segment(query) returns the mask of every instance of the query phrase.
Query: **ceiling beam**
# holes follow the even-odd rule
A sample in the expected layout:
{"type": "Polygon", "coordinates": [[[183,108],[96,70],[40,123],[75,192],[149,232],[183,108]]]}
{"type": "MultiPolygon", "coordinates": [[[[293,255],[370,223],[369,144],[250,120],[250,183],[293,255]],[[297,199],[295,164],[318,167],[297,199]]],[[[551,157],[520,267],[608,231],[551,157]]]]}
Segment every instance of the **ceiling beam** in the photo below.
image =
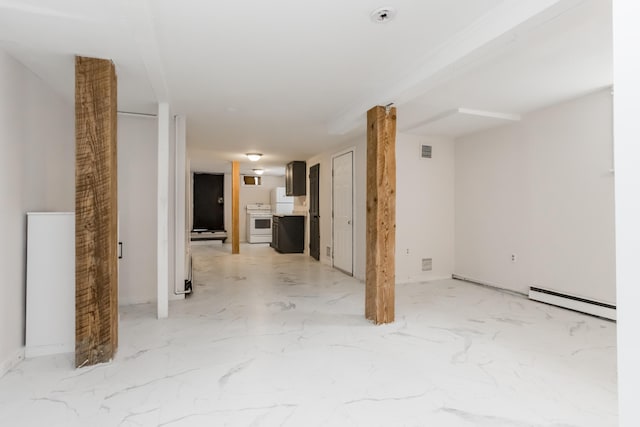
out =
{"type": "Polygon", "coordinates": [[[162,62],[150,4],[148,0],[137,0],[123,1],[123,9],[129,18],[135,42],[141,59],[144,64],[149,82],[155,94],[157,103],[168,103],[170,95],[162,62]]]}
{"type": "Polygon", "coordinates": [[[450,110],[444,112],[420,121],[402,127],[402,131],[410,131],[414,129],[422,127],[439,122],[445,119],[455,116],[461,116],[478,117],[491,119],[504,120],[508,122],[521,121],[521,116],[516,114],[496,112],[464,108],[461,107],[450,110]]]}
{"type": "Polygon", "coordinates": [[[361,126],[365,120],[364,112],[372,105],[387,105],[391,103],[401,105],[419,97],[438,85],[449,80],[480,61],[483,57],[492,56],[498,51],[502,51],[517,39],[519,35],[533,30],[539,26],[583,2],[585,0],[537,0],[533,1],[504,2],[491,10],[471,25],[425,56],[422,65],[394,83],[375,91],[369,96],[343,110],[329,123],[328,132],[333,135],[341,135],[361,126]]]}

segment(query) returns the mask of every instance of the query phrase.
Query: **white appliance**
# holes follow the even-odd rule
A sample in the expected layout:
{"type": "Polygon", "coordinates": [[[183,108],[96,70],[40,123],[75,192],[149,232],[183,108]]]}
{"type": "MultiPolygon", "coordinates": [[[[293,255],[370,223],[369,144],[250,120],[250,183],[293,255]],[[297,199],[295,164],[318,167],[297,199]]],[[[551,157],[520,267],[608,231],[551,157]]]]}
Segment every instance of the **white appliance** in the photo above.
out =
{"type": "Polygon", "coordinates": [[[292,214],[294,205],[293,196],[286,196],[286,191],[285,187],[277,187],[271,191],[271,204],[273,208],[273,213],[280,214],[292,214]]]}
{"type": "Polygon", "coordinates": [[[247,241],[250,243],[270,243],[272,240],[272,220],[271,205],[258,203],[256,204],[246,204],[247,230],[247,241]]]}

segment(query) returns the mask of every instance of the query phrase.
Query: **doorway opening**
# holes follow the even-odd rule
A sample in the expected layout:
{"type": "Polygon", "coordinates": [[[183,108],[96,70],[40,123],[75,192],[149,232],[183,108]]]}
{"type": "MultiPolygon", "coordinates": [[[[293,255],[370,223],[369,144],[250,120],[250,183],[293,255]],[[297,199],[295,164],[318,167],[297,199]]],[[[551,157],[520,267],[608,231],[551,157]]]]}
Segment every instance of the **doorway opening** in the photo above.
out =
{"type": "Polygon", "coordinates": [[[224,174],[193,173],[193,218],[191,236],[191,241],[200,240],[220,240],[224,243],[227,237],[226,231],[224,227],[224,174]]]}

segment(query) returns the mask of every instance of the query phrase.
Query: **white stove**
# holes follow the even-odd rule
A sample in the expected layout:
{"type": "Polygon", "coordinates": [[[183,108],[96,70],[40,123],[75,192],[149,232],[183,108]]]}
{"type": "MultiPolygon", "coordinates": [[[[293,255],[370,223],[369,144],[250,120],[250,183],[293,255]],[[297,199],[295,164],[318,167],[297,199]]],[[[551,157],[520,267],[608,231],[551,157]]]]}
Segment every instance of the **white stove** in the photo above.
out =
{"type": "Polygon", "coordinates": [[[272,240],[272,220],[271,205],[267,204],[256,203],[256,204],[246,204],[247,230],[247,241],[250,243],[270,243],[272,240]]]}

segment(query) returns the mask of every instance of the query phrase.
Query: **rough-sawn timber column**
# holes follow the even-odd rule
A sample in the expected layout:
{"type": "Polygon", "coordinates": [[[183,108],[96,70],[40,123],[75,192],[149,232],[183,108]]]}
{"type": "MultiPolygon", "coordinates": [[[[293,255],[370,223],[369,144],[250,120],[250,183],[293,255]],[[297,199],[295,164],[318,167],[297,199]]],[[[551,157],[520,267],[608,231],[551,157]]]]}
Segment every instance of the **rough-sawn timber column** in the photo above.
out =
{"type": "Polygon", "coordinates": [[[75,204],[76,232],[76,353],[75,361],[77,367],[106,362],[112,359],[116,351],[118,342],[117,225],[117,88],[115,68],[110,60],[76,57],[75,80],[76,150],[76,200],[75,204]]]}
{"type": "Polygon", "coordinates": [[[395,220],[396,180],[395,142],[396,136],[396,108],[377,106],[367,112],[367,205],[366,222],[366,287],[365,316],[376,324],[389,323],[394,322],[395,310],[395,236],[396,224],[395,220]]]}

